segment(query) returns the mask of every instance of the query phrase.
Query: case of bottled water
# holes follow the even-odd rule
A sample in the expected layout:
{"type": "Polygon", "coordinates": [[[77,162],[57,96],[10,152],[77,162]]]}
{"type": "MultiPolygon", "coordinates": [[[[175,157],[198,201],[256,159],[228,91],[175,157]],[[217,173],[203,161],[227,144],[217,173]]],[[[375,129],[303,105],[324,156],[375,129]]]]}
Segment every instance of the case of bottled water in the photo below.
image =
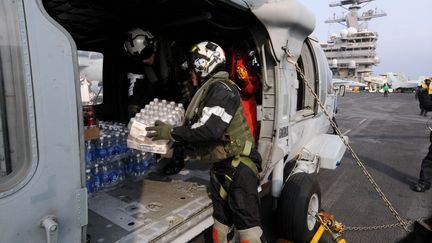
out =
{"type": "Polygon", "coordinates": [[[173,126],[174,127],[183,125],[185,111],[182,104],[177,104],[174,102],[169,102],[165,100],[160,100],[156,98],[148,104],[130,120],[128,127],[130,132],[127,141],[128,147],[146,152],[165,154],[169,151],[170,145],[168,140],[164,140],[152,141],[147,135],[146,127],[154,126],[156,120],[160,120],[173,126]]]}
{"type": "Polygon", "coordinates": [[[157,162],[156,157],[153,153],[146,153],[141,151],[128,148],[127,143],[128,130],[126,125],[118,123],[99,121],[100,137],[97,139],[89,140],[85,141],[86,180],[86,186],[89,194],[103,190],[109,190],[122,184],[127,178],[132,179],[141,179],[154,169],[157,162]]]}

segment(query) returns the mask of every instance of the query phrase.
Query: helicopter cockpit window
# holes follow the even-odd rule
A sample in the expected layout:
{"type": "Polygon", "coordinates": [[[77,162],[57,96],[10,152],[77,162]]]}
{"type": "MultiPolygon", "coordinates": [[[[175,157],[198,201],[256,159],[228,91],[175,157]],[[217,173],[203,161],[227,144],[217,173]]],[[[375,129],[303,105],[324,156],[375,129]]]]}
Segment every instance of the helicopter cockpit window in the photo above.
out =
{"type": "MultiPolygon", "coordinates": [[[[28,123],[27,99],[32,99],[27,88],[26,81],[26,77],[29,77],[25,63],[28,63],[23,40],[25,37],[21,36],[20,29],[25,27],[20,25],[16,1],[1,1],[0,4],[0,193],[9,191],[16,186],[28,176],[32,163],[37,163],[31,160],[30,137],[30,129],[28,123]]],[[[9,193],[2,193],[4,195],[9,193]]]]}
{"type": "MultiPolygon", "coordinates": [[[[310,47],[307,42],[305,42],[302,49],[301,54],[298,60],[298,64],[303,73],[305,78],[308,82],[314,92],[317,92],[318,87],[318,83],[315,63],[313,58],[313,54],[310,47]]],[[[297,98],[297,111],[306,111],[304,112],[310,111],[312,115],[317,111],[317,103],[312,93],[303,80],[302,76],[298,71],[297,76],[298,83],[297,98]]]]}

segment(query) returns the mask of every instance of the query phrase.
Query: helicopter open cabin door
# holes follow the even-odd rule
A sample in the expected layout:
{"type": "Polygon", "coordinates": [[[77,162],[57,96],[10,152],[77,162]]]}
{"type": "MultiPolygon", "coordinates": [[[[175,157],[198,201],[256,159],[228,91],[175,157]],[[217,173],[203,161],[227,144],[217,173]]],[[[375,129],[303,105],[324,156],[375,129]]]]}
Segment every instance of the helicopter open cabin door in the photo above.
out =
{"type": "Polygon", "coordinates": [[[87,194],[82,182],[83,134],[81,117],[81,106],[77,81],[79,77],[75,44],[67,34],[45,14],[41,1],[26,0],[0,1],[0,242],[82,242],[83,226],[87,224],[87,194]]]}

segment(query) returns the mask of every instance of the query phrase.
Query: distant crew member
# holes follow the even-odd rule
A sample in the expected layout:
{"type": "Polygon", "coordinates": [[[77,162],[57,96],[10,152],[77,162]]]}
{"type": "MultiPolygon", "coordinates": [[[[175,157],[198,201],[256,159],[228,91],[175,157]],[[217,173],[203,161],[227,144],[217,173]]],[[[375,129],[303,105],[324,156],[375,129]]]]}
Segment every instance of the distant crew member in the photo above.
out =
{"type": "Polygon", "coordinates": [[[383,88],[384,90],[384,97],[388,97],[389,90],[390,88],[387,83],[385,83],[383,88]]]}
{"type": "MultiPolygon", "coordinates": [[[[430,85],[432,79],[428,78],[426,79],[425,79],[417,89],[416,92],[416,99],[418,99],[419,95],[419,93],[423,90],[428,90],[428,94],[431,95],[432,95],[432,85],[430,85]]],[[[427,110],[423,108],[421,103],[419,101],[419,107],[421,111],[420,114],[422,116],[427,116],[427,110]]]]}

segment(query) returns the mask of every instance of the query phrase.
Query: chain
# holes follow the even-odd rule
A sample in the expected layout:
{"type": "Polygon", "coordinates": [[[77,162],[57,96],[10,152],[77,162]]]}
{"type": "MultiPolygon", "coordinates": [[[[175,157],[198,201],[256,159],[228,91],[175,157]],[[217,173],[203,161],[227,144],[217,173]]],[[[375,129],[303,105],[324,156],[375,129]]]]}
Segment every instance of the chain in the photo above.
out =
{"type": "Polygon", "coordinates": [[[399,223],[396,223],[392,224],[385,225],[367,226],[362,227],[354,226],[348,226],[346,227],[346,231],[367,231],[380,230],[393,228],[401,226],[401,224],[399,223]]]}
{"type": "Polygon", "coordinates": [[[316,93],[312,88],[309,82],[306,78],[303,72],[299,66],[298,63],[293,60],[292,57],[287,48],[283,48],[283,49],[287,55],[287,59],[288,63],[294,65],[297,71],[300,75],[305,84],[313,95],[319,105],[323,111],[330,123],[330,124],[335,130],[337,134],[350,152],[352,156],[355,160],[357,164],[362,170],[364,174],[372,185],[381,198],[387,206],[393,215],[398,221],[400,223],[396,223],[397,226],[401,226],[406,232],[409,232],[407,224],[403,218],[399,214],[380,188],[357,155],[353,149],[343,136],[341,132],[337,126],[332,119],[330,115],[327,111],[316,93]]]}
{"type": "MultiPolygon", "coordinates": [[[[383,225],[367,226],[360,227],[354,226],[348,226],[345,228],[347,232],[348,231],[369,231],[376,230],[389,229],[402,226],[401,223],[396,223],[392,224],[383,225]]],[[[412,225],[415,221],[419,221],[424,219],[426,218],[422,217],[414,220],[410,220],[406,221],[406,225],[408,226],[412,225]]]]}

